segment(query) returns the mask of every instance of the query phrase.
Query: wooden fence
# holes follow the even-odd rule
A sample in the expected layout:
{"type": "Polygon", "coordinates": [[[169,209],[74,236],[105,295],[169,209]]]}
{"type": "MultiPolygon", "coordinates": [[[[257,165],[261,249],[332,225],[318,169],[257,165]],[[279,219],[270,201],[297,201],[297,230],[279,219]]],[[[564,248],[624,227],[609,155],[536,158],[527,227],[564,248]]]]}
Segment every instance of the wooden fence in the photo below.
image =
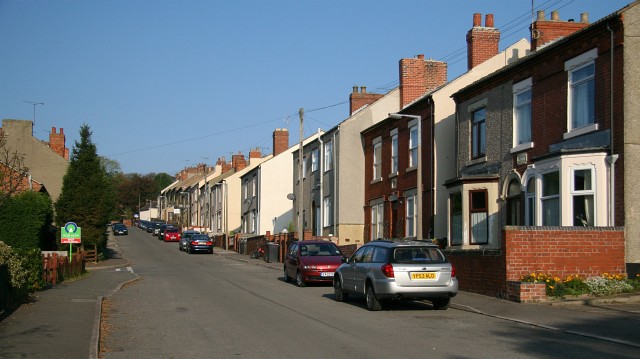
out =
{"type": "Polygon", "coordinates": [[[43,278],[45,286],[52,285],[54,286],[65,279],[78,276],[85,272],[85,260],[86,252],[83,251],[73,254],[71,262],[68,257],[59,255],[55,253],[44,255],[42,256],[43,264],[43,278]]]}

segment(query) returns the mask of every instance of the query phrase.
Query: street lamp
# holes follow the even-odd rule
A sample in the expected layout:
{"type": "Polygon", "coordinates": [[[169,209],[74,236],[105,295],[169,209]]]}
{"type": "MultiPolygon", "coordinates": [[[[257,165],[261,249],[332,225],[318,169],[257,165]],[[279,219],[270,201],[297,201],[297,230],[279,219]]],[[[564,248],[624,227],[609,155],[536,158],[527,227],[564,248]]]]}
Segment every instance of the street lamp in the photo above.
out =
{"type": "Polygon", "coordinates": [[[421,127],[422,117],[418,115],[413,115],[394,113],[389,113],[390,118],[398,120],[404,118],[415,119],[418,123],[417,127],[418,137],[417,152],[418,150],[417,161],[417,209],[417,222],[416,239],[422,239],[422,203],[423,199],[422,188],[422,147],[421,142],[422,132],[421,127]]]}

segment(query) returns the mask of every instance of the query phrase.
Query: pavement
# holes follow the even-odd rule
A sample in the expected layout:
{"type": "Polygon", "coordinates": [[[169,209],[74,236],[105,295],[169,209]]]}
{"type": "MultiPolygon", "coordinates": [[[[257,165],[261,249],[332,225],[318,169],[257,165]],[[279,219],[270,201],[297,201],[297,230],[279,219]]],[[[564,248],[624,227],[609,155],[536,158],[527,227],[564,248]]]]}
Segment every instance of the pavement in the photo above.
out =
{"type": "MultiPolygon", "coordinates": [[[[138,275],[131,270],[129,261],[117,245],[117,237],[111,236],[108,243],[109,259],[96,263],[87,263],[87,274],[76,280],[68,281],[36,294],[31,302],[23,305],[0,321],[0,358],[98,358],[102,299],[115,293],[127,283],[138,279],[138,275]]],[[[477,314],[550,330],[640,348],[640,333],[636,330],[640,317],[640,294],[600,298],[572,298],[532,304],[516,303],[501,299],[460,291],[452,301],[449,310],[461,310],[477,314]]],[[[262,267],[268,270],[282,271],[282,263],[268,263],[261,259],[253,259],[249,256],[215,247],[214,254],[225,257],[230,260],[240,261],[262,267]]]]}

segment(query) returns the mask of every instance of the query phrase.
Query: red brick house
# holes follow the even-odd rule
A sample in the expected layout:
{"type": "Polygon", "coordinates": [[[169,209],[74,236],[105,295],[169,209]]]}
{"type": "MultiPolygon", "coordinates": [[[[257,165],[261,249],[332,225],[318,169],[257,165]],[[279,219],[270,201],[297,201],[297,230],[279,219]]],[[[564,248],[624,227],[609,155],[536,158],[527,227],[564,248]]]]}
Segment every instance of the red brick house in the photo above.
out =
{"type": "Polygon", "coordinates": [[[632,102],[638,96],[637,54],[640,50],[636,41],[628,41],[628,37],[639,32],[640,7],[636,2],[592,24],[584,13],[579,23],[560,20],[556,11],[548,21],[541,11],[532,26],[532,48],[531,54],[455,93],[457,124],[456,175],[447,180],[449,257],[456,265],[462,290],[512,298],[511,284],[532,271],[542,271],[561,276],[572,274],[591,276],[602,272],[637,274],[640,259],[636,225],[628,220],[638,206],[629,201],[630,190],[625,191],[625,183],[638,176],[638,171],[625,166],[625,158],[638,158],[638,151],[631,138],[637,138],[640,112],[632,102]]]}
{"type": "Polygon", "coordinates": [[[424,59],[423,55],[410,59],[402,59],[399,64],[401,100],[399,113],[362,131],[365,156],[365,196],[364,211],[366,239],[415,237],[443,239],[447,234],[447,199],[446,190],[443,186],[444,181],[455,175],[455,104],[450,95],[486,75],[527,55],[530,45],[526,40],[521,40],[499,53],[498,45],[500,33],[493,25],[493,15],[488,14],[482,27],[480,14],[474,14],[472,27],[467,34],[468,71],[447,83],[447,63],[424,59]],[[422,192],[417,191],[419,178],[421,182],[422,192]],[[419,84],[407,79],[421,79],[419,84]],[[418,178],[418,168],[422,174],[418,178]]]}

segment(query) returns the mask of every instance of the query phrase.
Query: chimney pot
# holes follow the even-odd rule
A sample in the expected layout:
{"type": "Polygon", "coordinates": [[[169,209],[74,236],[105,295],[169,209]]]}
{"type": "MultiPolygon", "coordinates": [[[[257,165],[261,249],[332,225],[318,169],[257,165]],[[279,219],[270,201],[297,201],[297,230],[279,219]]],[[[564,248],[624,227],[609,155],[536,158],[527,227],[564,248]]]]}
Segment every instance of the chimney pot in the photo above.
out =
{"type": "Polygon", "coordinates": [[[423,60],[424,58],[424,54],[419,54],[418,53],[417,58],[423,60]]]}
{"type": "Polygon", "coordinates": [[[583,23],[588,24],[589,22],[589,20],[588,13],[581,13],[581,17],[580,22],[583,23]]]}
{"type": "Polygon", "coordinates": [[[485,27],[494,27],[494,18],[493,14],[487,14],[485,17],[485,27]]]}
{"type": "Polygon", "coordinates": [[[552,11],[551,18],[552,21],[559,21],[559,12],[557,10],[553,10],[555,11],[552,11]]]}
{"type": "Polygon", "coordinates": [[[544,21],[545,17],[545,11],[543,10],[538,10],[537,15],[537,21],[544,21]]]}
{"type": "Polygon", "coordinates": [[[361,93],[366,94],[366,86],[362,86],[361,89],[361,93]]]}
{"type": "Polygon", "coordinates": [[[474,13],[473,16],[473,27],[476,27],[481,26],[481,14],[479,13],[474,13]]]}
{"type": "Polygon", "coordinates": [[[56,133],[56,128],[54,127],[52,127],[51,133],[54,134],[56,133]]]}
{"type": "Polygon", "coordinates": [[[356,93],[358,92],[358,86],[355,86],[354,84],[353,89],[353,91],[351,92],[356,93]]]}

